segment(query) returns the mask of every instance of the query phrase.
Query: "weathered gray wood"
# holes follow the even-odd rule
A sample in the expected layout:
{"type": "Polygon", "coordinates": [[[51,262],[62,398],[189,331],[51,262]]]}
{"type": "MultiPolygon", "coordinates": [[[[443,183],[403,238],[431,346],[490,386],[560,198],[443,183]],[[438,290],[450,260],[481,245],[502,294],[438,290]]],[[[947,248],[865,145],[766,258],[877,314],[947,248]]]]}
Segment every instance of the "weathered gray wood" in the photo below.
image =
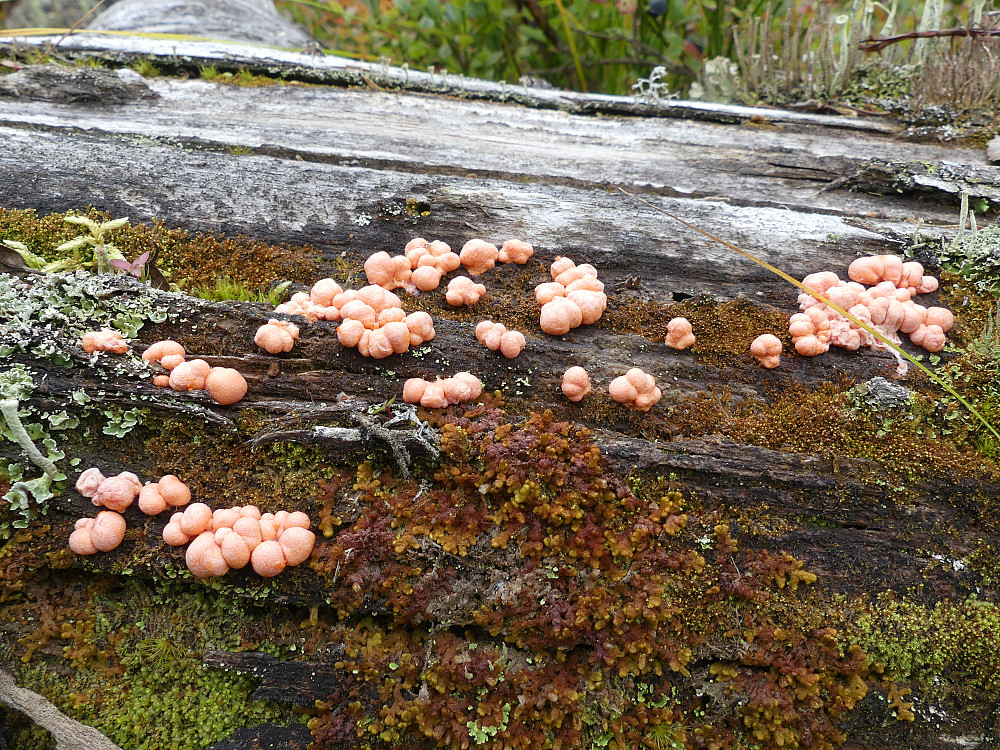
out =
{"type": "Polygon", "coordinates": [[[166,34],[185,34],[250,43],[260,43],[278,47],[299,47],[311,41],[311,37],[302,29],[279,16],[271,0],[200,0],[196,2],[185,0],[120,0],[88,24],[90,29],[166,34]]]}

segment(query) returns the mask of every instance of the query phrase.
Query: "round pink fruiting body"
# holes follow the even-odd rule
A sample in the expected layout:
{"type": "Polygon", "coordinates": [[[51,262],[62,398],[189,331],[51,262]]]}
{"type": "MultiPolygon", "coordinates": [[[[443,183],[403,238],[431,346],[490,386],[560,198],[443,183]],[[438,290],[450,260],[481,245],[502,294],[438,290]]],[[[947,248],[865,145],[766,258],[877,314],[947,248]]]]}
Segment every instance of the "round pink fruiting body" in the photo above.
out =
{"type": "Polygon", "coordinates": [[[450,281],[446,293],[446,300],[449,304],[454,306],[465,305],[473,305],[477,303],[486,292],[486,287],[482,284],[477,284],[467,277],[463,276],[458,276],[450,281]]]}
{"type": "Polygon", "coordinates": [[[581,310],[581,324],[589,325],[597,322],[606,310],[607,298],[604,292],[586,289],[575,289],[567,292],[566,298],[576,305],[581,310]]]}
{"type": "Polygon", "coordinates": [[[410,332],[405,322],[399,321],[393,321],[385,324],[380,330],[386,339],[391,348],[392,352],[398,354],[404,353],[408,350],[410,342],[410,332]]]}
{"type": "Polygon", "coordinates": [[[263,325],[258,328],[255,334],[254,341],[256,345],[271,354],[278,354],[292,351],[295,341],[295,339],[287,328],[269,323],[263,325]]]}
{"type": "Polygon", "coordinates": [[[168,523],[163,529],[162,536],[165,543],[171,546],[181,546],[190,542],[191,536],[185,533],[181,526],[181,518],[183,514],[179,512],[173,515],[168,523]]]}
{"type": "Polygon", "coordinates": [[[445,393],[444,387],[441,381],[436,381],[427,384],[419,402],[422,407],[436,409],[445,408],[450,404],[445,393]]]}
{"type": "Polygon", "coordinates": [[[440,284],[442,273],[438,268],[432,265],[418,267],[411,273],[411,281],[417,289],[424,292],[428,292],[437,288],[440,284]]]}
{"type": "Polygon", "coordinates": [[[84,335],[82,341],[82,347],[84,351],[88,353],[103,352],[110,352],[120,354],[125,354],[128,350],[128,344],[122,337],[119,331],[112,329],[101,329],[103,330],[89,332],[84,335]]]}
{"type": "MultiPolygon", "coordinates": [[[[160,365],[169,372],[185,361],[184,355],[176,354],[169,354],[163,356],[160,360],[160,365]]],[[[169,381],[169,375],[168,377],[168,383],[169,381]]]]}
{"type": "Polygon", "coordinates": [[[220,550],[223,558],[229,567],[233,569],[241,569],[249,563],[252,552],[245,539],[239,533],[230,533],[223,538],[220,544],[220,550]]]}
{"type": "Polygon", "coordinates": [[[243,375],[233,368],[212,367],[205,380],[205,388],[209,393],[210,397],[220,405],[230,405],[243,399],[249,387],[243,375]]]}
{"type": "Polygon", "coordinates": [[[325,278],[317,281],[312,287],[309,294],[310,300],[316,304],[325,307],[331,306],[334,298],[343,291],[342,287],[331,278],[325,278]]]}
{"type": "Polygon", "coordinates": [[[210,528],[213,517],[212,509],[207,505],[203,503],[191,503],[183,513],[180,523],[182,531],[192,537],[199,535],[210,528]]]}
{"type": "Polygon", "coordinates": [[[213,510],[212,520],[210,528],[214,530],[218,530],[224,528],[228,528],[232,529],[237,521],[241,518],[239,509],[234,508],[221,508],[213,510]]]}
{"type": "Polygon", "coordinates": [[[882,280],[883,265],[877,256],[866,256],[855,259],[850,265],[848,271],[848,275],[851,280],[868,286],[874,286],[882,280]]]}
{"type": "Polygon", "coordinates": [[[377,325],[381,327],[393,322],[404,322],[406,317],[405,311],[397,307],[391,307],[380,311],[377,316],[377,325]]]}
{"type": "Polygon", "coordinates": [[[557,282],[545,282],[535,287],[535,296],[536,300],[540,305],[544,305],[557,297],[564,297],[566,292],[565,287],[557,282]]]}
{"type": "Polygon", "coordinates": [[[795,342],[795,346],[796,352],[803,356],[817,356],[826,352],[829,348],[828,344],[822,342],[814,335],[808,335],[798,338],[795,342]]]}
{"type": "Polygon", "coordinates": [[[115,549],[122,542],[126,529],[126,523],[124,517],[117,512],[109,511],[101,511],[97,516],[91,529],[91,537],[94,547],[99,551],[105,552],[115,549]]]}
{"type": "Polygon", "coordinates": [[[540,317],[540,326],[545,333],[551,335],[564,335],[570,330],[581,325],[583,317],[582,312],[576,304],[564,297],[557,297],[542,306],[540,317]]]}
{"type": "Polygon", "coordinates": [[[500,249],[497,258],[498,262],[505,263],[511,262],[523,265],[533,256],[533,245],[520,240],[512,239],[504,242],[500,249]]]}
{"type": "Polygon", "coordinates": [[[147,515],[157,515],[165,510],[168,506],[167,502],[161,495],[158,483],[148,483],[142,487],[139,493],[137,503],[140,510],[147,515]]]}
{"type": "Polygon", "coordinates": [[[377,322],[377,314],[374,308],[360,299],[356,299],[346,303],[343,307],[340,308],[340,313],[343,320],[355,320],[360,322],[368,329],[375,329],[377,322]]]}
{"type": "Polygon", "coordinates": [[[120,475],[106,479],[101,483],[92,499],[92,503],[96,506],[104,506],[111,510],[122,512],[130,506],[141,488],[141,484],[137,489],[136,484],[128,477],[120,475]]]}
{"type": "Polygon", "coordinates": [[[435,336],[435,331],[433,325],[433,321],[430,315],[423,311],[417,311],[406,316],[404,321],[406,324],[411,336],[410,341],[410,346],[418,346],[427,341],[432,340],[435,336]]]}
{"type": "Polygon", "coordinates": [[[570,258],[563,256],[557,256],[550,266],[550,273],[553,280],[554,280],[562,273],[576,266],[575,264],[570,258]]]}
{"type": "Polygon", "coordinates": [[[579,366],[573,366],[566,370],[563,376],[561,388],[565,396],[572,402],[579,402],[591,392],[591,386],[588,374],[584,368],[579,366]]]}
{"type": "Polygon", "coordinates": [[[695,341],[695,336],[693,335],[691,323],[685,317],[677,317],[672,319],[668,323],[668,332],[664,342],[668,346],[677,350],[682,350],[691,346],[695,341]]]}
{"type": "Polygon", "coordinates": [[[523,334],[518,331],[511,330],[504,333],[501,337],[499,344],[499,349],[503,356],[509,359],[516,358],[522,352],[526,345],[526,340],[523,334]]]}
{"type": "Polygon", "coordinates": [[[942,332],[946,333],[954,327],[954,314],[949,310],[942,307],[928,307],[926,311],[925,317],[923,321],[925,325],[936,325],[940,327],[942,332]]]}
{"type": "Polygon", "coordinates": [[[158,483],[160,493],[169,506],[178,507],[186,505],[190,502],[191,496],[190,489],[179,478],[174,475],[169,474],[161,477],[158,483]]]}
{"type": "Polygon", "coordinates": [[[463,381],[469,386],[471,394],[470,399],[476,399],[480,397],[482,393],[483,387],[479,378],[466,371],[460,371],[454,375],[452,379],[463,381]]]}
{"type": "Polygon", "coordinates": [[[292,566],[298,565],[308,559],[312,552],[315,542],[315,534],[307,529],[299,527],[291,527],[284,531],[277,540],[281,548],[287,565],[292,566]]]}
{"type": "Polygon", "coordinates": [[[193,575],[198,578],[216,577],[225,575],[230,568],[222,554],[221,549],[215,540],[215,533],[206,530],[192,540],[186,551],[185,558],[187,566],[193,575]]]}
{"type": "Polygon", "coordinates": [[[91,518],[81,518],[76,523],[74,529],[69,538],[69,547],[75,554],[82,555],[90,555],[95,554],[99,551],[94,544],[92,538],[92,531],[95,519],[91,518]]]}
{"type": "Polygon", "coordinates": [[[472,276],[477,276],[494,267],[499,251],[496,246],[479,239],[474,239],[465,243],[459,255],[460,261],[472,276]]]}
{"type": "Polygon", "coordinates": [[[100,485],[106,478],[97,467],[92,467],[81,473],[75,485],[76,490],[84,497],[91,498],[95,496],[100,485]]]}
{"type": "Polygon", "coordinates": [[[276,576],[284,570],[286,563],[281,545],[272,539],[260,543],[253,551],[251,557],[251,563],[255,572],[260,576],[268,578],[276,576]]]}
{"type": "Polygon", "coordinates": [[[142,359],[148,362],[156,362],[161,361],[163,357],[170,355],[179,355],[182,359],[185,355],[185,351],[183,346],[177,342],[172,340],[161,340],[149,346],[142,354],[142,359]]]}
{"type": "Polygon", "coordinates": [[[420,378],[411,378],[404,381],[403,392],[403,399],[404,403],[413,404],[419,404],[428,383],[424,380],[420,378]]]}
{"type": "Polygon", "coordinates": [[[776,336],[769,334],[763,334],[754,339],[750,346],[750,353],[760,364],[769,369],[777,367],[780,363],[780,355],[782,351],[782,343],[776,336]]]}
{"type": "Polygon", "coordinates": [[[169,384],[173,390],[180,391],[200,390],[204,389],[205,381],[212,367],[203,359],[196,359],[183,362],[170,371],[169,384]]]}
{"type": "Polygon", "coordinates": [[[311,524],[309,517],[305,512],[299,511],[292,511],[288,516],[284,523],[286,529],[297,527],[308,529],[310,528],[311,524]]]}
{"type": "Polygon", "coordinates": [[[349,348],[354,348],[358,346],[362,337],[365,332],[365,327],[360,321],[352,319],[347,319],[340,323],[337,329],[337,333],[338,339],[342,346],[349,348]]]}
{"type": "Polygon", "coordinates": [[[384,251],[380,251],[368,257],[364,264],[364,269],[369,284],[383,286],[389,285],[393,282],[395,275],[395,266],[390,255],[384,251]]]}

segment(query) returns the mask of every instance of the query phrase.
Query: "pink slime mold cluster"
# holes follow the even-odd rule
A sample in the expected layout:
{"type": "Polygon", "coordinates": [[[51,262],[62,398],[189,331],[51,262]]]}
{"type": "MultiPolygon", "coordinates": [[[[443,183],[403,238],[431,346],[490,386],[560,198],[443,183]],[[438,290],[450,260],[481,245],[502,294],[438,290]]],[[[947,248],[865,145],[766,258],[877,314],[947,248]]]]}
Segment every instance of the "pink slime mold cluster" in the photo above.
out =
{"type": "MultiPolygon", "coordinates": [[[[935,291],[939,284],[934,277],[926,275],[920,262],[905,262],[894,254],[857,258],[848,269],[849,281],[844,281],[830,271],[809,274],[802,283],[876,330],[895,344],[900,344],[899,333],[907,333],[914,344],[932,352],[940,351],[946,344],[945,334],[954,324],[954,315],[943,307],[925,307],[912,300],[913,295],[935,291]]],[[[879,350],[888,349],[884,343],[811,295],[803,292],[798,299],[801,312],[790,316],[789,329],[796,351],[802,356],[816,356],[826,352],[831,345],[854,351],[863,346],[879,350]]],[[[900,362],[900,374],[905,373],[905,364],[900,362]]]]}
{"type": "Polygon", "coordinates": [[[419,404],[427,408],[437,409],[479,398],[483,389],[481,381],[475,376],[468,372],[460,372],[451,377],[443,379],[439,378],[434,381],[429,381],[419,378],[412,378],[405,381],[403,391],[403,402],[411,404],[419,404]]]}
{"type": "Polygon", "coordinates": [[[257,506],[249,505],[213,510],[205,503],[192,503],[183,512],[175,513],[163,530],[163,539],[170,546],[189,544],[185,554],[186,564],[194,576],[200,578],[223,576],[231,569],[240,569],[250,564],[256,573],[263,577],[275,577],[287,567],[301,564],[311,555],[315,542],[315,535],[310,529],[310,519],[302,511],[269,513],[261,513],[257,506]]]}
{"type": "Polygon", "coordinates": [[[221,405],[227,405],[240,401],[246,394],[248,387],[246,379],[234,368],[212,367],[203,359],[187,360],[183,346],[173,340],[163,340],[153,344],[143,352],[142,359],[152,364],[157,364],[170,374],[153,376],[154,385],[170,388],[177,391],[207,390],[212,399],[221,405]]]}
{"type": "Polygon", "coordinates": [[[488,320],[479,322],[475,330],[476,338],[482,344],[492,351],[500,351],[506,358],[511,359],[515,358],[522,352],[526,345],[526,340],[522,332],[514,330],[508,330],[504,325],[488,320]]]}
{"type": "Polygon", "coordinates": [[[120,332],[114,329],[100,329],[102,330],[85,333],[82,339],[82,348],[87,354],[98,352],[109,352],[119,354],[125,354],[128,350],[128,344],[123,338],[120,332]]]}
{"type": "Polygon", "coordinates": [[[123,540],[127,524],[122,514],[139,497],[138,507],[147,515],[157,515],[169,506],[179,507],[187,504],[192,497],[189,488],[174,475],[166,475],[157,482],[143,484],[133,472],[125,472],[106,478],[98,468],[93,467],[82,472],[74,486],[80,494],[91,499],[95,506],[108,508],[93,518],[82,518],[77,521],[69,540],[70,549],[76,554],[88,555],[115,549],[123,540]]]}
{"type": "Polygon", "coordinates": [[[592,324],[599,320],[607,306],[607,297],[604,291],[604,284],[597,277],[597,270],[590,264],[576,265],[570,258],[558,256],[550,266],[552,281],[540,284],[535,289],[536,301],[541,305],[540,326],[545,333],[552,335],[562,335],[583,324],[592,324]]]}

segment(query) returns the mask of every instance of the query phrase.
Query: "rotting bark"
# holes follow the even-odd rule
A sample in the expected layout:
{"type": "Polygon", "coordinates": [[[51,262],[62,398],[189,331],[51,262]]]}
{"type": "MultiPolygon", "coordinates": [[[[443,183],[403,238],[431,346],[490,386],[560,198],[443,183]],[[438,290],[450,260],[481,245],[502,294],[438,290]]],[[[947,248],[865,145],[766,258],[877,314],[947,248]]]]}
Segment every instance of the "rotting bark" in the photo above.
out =
{"type": "MultiPolygon", "coordinates": [[[[144,326],[135,349],[169,335],[214,365],[239,368],[250,382],[250,396],[234,407],[217,407],[203,393],[167,394],[132,374],[101,372],[79,351],[64,368],[25,350],[6,358],[37,373],[29,404],[39,411],[71,407],[73,391],[85,393],[96,409],[139,406],[149,411],[145,424],[120,441],[95,430],[95,442],[72,445],[82,463],[136,470],[144,478],[188,467],[199,497],[227,506],[303,458],[279,451],[290,444],[311,452],[313,489],[293,485],[284,497],[337,520],[314,558],[317,568],[290,571],[266,585],[246,572],[231,575],[247,601],[267,603],[240,637],[259,646],[295,631],[333,646],[287,663],[261,653],[204,651],[208,666],[253,672],[263,680],[254,696],[304,705],[327,702],[329,716],[367,699],[361,722],[378,717],[377,690],[352,675],[339,627],[372,632],[416,649],[427,674],[442,666],[448,637],[503,651],[520,675],[541,650],[520,644],[515,622],[491,636],[476,613],[509,609],[528,622],[554,615],[537,603],[562,597],[546,567],[480,533],[465,556],[426,533],[401,553],[390,546],[406,529],[386,531],[378,551],[353,552],[359,518],[387,504],[357,466],[375,463],[374,480],[412,496],[413,509],[442,482],[423,426],[388,424],[398,412],[387,405],[405,378],[471,370],[504,395],[507,423],[519,425],[528,413],[545,411],[592,429],[609,477],[634,477],[640,497],[659,480],[684,495],[689,531],[659,536],[665,549],[694,553],[727,548],[712,526],[732,524],[746,555],[719,579],[737,588],[760,552],[791,554],[819,577],[805,610],[820,622],[841,595],[851,605],[835,617],[848,624],[860,603],[889,589],[925,602],[996,599],[995,582],[966,560],[979,550],[996,548],[996,481],[932,466],[911,474],[882,456],[770,448],[729,438],[729,412],[829,386],[889,374],[896,364],[884,353],[836,353],[810,360],[793,356],[775,371],[762,371],[744,352],[753,334],[774,328],[794,307],[794,291],[708,241],[665,223],[607,188],[624,185],[799,276],[828,268],[842,273],[856,253],[897,251],[919,218],[937,226],[956,222],[955,191],[975,184],[984,157],[974,150],[900,142],[879,125],[772,113],[773,127],[632,116],[592,117],[409,92],[295,87],[244,88],[162,78],[146,82],[159,97],[89,106],[8,99],[0,116],[0,206],[50,212],[94,206],[118,216],[316,246],[322,253],[320,275],[343,275],[373,250],[397,251],[414,235],[460,244],[473,236],[529,238],[539,255],[526,269],[499,268],[485,277],[492,291],[471,316],[448,309],[439,292],[403,300],[433,311],[437,335],[428,350],[376,363],[338,345],[331,322],[306,323],[292,353],[272,358],[253,347],[253,331],[272,314],[253,304],[193,303],[178,295],[151,293],[169,309],[166,321],[144,326]],[[557,253],[595,264],[608,287],[610,309],[600,324],[557,339],[536,332],[531,288],[557,253]],[[626,413],[598,392],[580,407],[564,403],[557,388],[562,370],[579,362],[601,386],[632,365],[656,374],[666,398],[648,417],[626,413]],[[470,336],[470,322],[489,316],[526,331],[530,346],[516,361],[485,353],[470,336]],[[408,584],[428,600],[403,611],[378,589],[380,572],[401,564],[421,570],[408,584]],[[671,352],[660,344],[667,316],[676,312],[700,321],[694,354],[671,352]],[[958,162],[921,181],[893,165],[869,180],[873,154],[896,163],[958,162]],[[683,421],[694,403],[719,412],[697,430],[683,421]],[[342,490],[314,490],[328,466],[338,466],[342,490]],[[360,603],[352,605],[348,574],[363,582],[360,603]],[[716,329],[711,317],[726,313],[739,329],[716,329]],[[847,185],[878,193],[892,179],[888,196],[846,192],[847,185]],[[403,464],[427,489],[403,482],[403,464]],[[190,437],[205,429],[204,448],[190,437]]],[[[117,552],[80,561],[62,550],[72,522],[94,508],[68,487],[49,504],[48,529],[9,546],[10,555],[34,570],[2,593],[23,606],[85,582],[166,582],[183,561],[158,538],[162,522],[130,512],[133,534],[117,552]]],[[[889,685],[872,674],[865,699],[839,719],[850,747],[865,747],[875,735],[886,748],[945,747],[963,735],[985,748],[995,730],[989,704],[934,698],[912,731],[886,708],[889,685]],[[941,729],[931,726],[935,710],[946,714],[941,729]]],[[[687,677],[664,663],[665,681],[719,719],[737,717],[746,700],[710,669],[745,658],[750,648],[740,633],[694,646],[687,677]]],[[[596,651],[595,640],[560,635],[568,640],[545,655],[546,667],[596,651]]],[[[136,299],[147,291],[123,276],[115,295],[136,299]]],[[[42,644],[35,659],[62,666],[60,652],[42,644]]],[[[580,109],[599,106],[558,91],[550,96],[580,109]]],[[[416,702],[430,701],[419,682],[400,691],[416,702]]],[[[251,735],[235,735],[218,748],[253,747],[251,735]]],[[[640,586],[641,573],[628,572],[619,590],[640,586]]],[[[16,630],[5,645],[45,636],[16,630]]],[[[719,108],[718,120],[737,119],[748,112],[719,108]]],[[[543,561],[568,566],[569,559],[552,553],[543,561]]],[[[186,593],[212,591],[186,579],[186,593]]],[[[903,382],[920,391],[933,391],[913,377],[903,382]]],[[[6,442],[3,456],[15,459],[18,448],[6,442]]],[[[407,669],[393,650],[385,662],[407,669]]],[[[768,668],[741,666],[759,679],[768,668]]],[[[729,565],[721,551],[708,567],[729,565]]],[[[626,107],[608,100],[604,113],[626,107]]],[[[606,589],[620,584],[606,571],[606,589]]],[[[592,704],[578,714],[601,715],[592,704]]]]}

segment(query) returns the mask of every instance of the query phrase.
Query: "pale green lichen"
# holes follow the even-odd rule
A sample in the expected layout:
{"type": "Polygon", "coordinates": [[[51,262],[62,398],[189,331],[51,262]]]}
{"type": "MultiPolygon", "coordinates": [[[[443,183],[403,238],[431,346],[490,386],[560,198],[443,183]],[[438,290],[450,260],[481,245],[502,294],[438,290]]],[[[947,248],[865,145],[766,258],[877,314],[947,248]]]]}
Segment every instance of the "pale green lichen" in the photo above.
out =
{"type": "Polygon", "coordinates": [[[6,274],[0,276],[0,356],[8,356],[16,352],[31,354],[67,367],[80,352],[80,343],[84,333],[101,328],[115,328],[128,338],[134,338],[146,321],[161,322],[167,318],[167,308],[162,303],[162,294],[128,276],[93,275],[80,271],[74,273],[54,274],[30,278],[16,278],[6,274]]]}

